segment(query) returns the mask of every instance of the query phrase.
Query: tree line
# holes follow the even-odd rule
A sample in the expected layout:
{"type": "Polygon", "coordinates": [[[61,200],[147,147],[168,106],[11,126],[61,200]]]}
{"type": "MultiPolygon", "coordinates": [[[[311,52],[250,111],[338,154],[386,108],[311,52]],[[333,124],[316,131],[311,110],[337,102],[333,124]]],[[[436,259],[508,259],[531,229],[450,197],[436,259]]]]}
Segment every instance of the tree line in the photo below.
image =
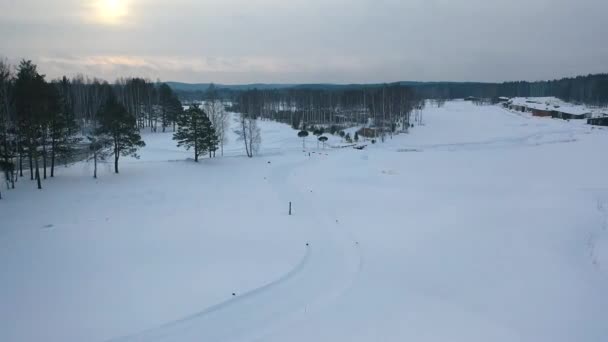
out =
{"type": "Polygon", "coordinates": [[[492,99],[500,96],[509,97],[556,97],[568,102],[583,103],[588,105],[603,106],[608,105],[608,74],[596,74],[555,80],[531,82],[524,81],[497,83],[450,83],[446,82],[430,83],[420,83],[413,86],[421,97],[428,99],[454,99],[472,97],[492,99]]]}
{"type": "Polygon", "coordinates": [[[398,131],[407,131],[412,123],[411,114],[417,109],[421,109],[424,103],[411,87],[394,84],[388,84],[378,87],[364,87],[349,89],[316,89],[298,88],[259,90],[255,89],[241,92],[236,99],[234,110],[254,118],[268,119],[286,123],[299,130],[308,127],[337,126],[338,129],[356,125],[367,125],[375,128],[382,138],[398,131]]]}
{"type": "MultiPolygon", "coordinates": [[[[608,106],[608,74],[590,74],[590,75],[534,82],[522,81],[495,83],[469,82],[399,82],[394,85],[407,86],[414,90],[418,98],[424,99],[445,100],[473,97],[487,99],[494,99],[498,97],[544,97],[553,96],[568,102],[581,103],[594,106],[608,106]]],[[[277,86],[273,89],[292,90],[290,91],[305,90],[334,91],[345,92],[350,90],[371,89],[386,87],[384,84],[352,85],[310,84],[277,86]]],[[[204,89],[182,90],[177,91],[181,99],[190,101],[203,100],[206,95],[204,89]]],[[[235,101],[244,90],[234,85],[233,88],[223,88],[217,90],[224,99],[235,101]]],[[[259,90],[269,90],[272,85],[266,85],[259,90]]]]}
{"type": "Polygon", "coordinates": [[[177,145],[195,149],[195,161],[204,152],[213,157],[219,149],[222,154],[228,126],[228,116],[219,100],[206,102],[202,108],[192,106],[184,112],[181,102],[171,88],[164,83],[148,81],[140,78],[120,79],[113,84],[96,79],[90,79],[80,76],[47,81],[32,61],[22,60],[16,68],[11,67],[6,60],[0,60],[0,169],[9,188],[14,188],[19,179],[28,175],[40,190],[45,179],[55,176],[57,165],[83,160],[91,161],[94,165],[93,176],[97,178],[97,164],[113,157],[114,172],[119,173],[119,161],[121,156],[138,157],[137,151],[145,145],[140,133],[144,128],[154,132],[172,129],[177,145]]]}

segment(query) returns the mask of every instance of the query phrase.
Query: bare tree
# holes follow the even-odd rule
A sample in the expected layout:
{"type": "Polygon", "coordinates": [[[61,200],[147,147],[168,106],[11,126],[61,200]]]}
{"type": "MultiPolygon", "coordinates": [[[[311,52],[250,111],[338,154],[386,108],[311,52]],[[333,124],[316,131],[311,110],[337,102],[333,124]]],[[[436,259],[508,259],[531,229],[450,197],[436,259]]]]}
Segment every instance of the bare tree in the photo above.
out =
{"type": "Polygon", "coordinates": [[[205,102],[204,106],[204,110],[207,114],[211,123],[215,130],[218,140],[221,154],[223,157],[224,151],[224,146],[227,141],[227,137],[226,132],[229,127],[229,116],[224,107],[221,101],[217,100],[205,102]]]}
{"type": "Polygon", "coordinates": [[[250,116],[246,114],[241,113],[237,119],[237,128],[233,131],[239,136],[238,140],[244,142],[246,153],[249,158],[251,158],[258,152],[261,142],[261,133],[259,128],[257,124],[257,119],[250,116]]]}
{"type": "Polygon", "coordinates": [[[107,147],[111,145],[111,142],[107,136],[103,135],[92,135],[87,137],[89,144],[89,148],[90,154],[86,161],[92,161],[94,165],[93,177],[97,179],[98,162],[102,161],[106,161],[110,154],[108,151],[107,147]]]}

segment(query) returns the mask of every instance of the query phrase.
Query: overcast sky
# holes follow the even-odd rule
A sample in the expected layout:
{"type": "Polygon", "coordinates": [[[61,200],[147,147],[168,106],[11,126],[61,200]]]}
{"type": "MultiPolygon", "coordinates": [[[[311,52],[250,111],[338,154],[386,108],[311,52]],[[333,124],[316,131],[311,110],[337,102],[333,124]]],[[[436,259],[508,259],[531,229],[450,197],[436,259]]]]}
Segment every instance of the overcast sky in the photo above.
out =
{"type": "Polygon", "coordinates": [[[152,79],[233,84],[258,82],[271,83],[309,83],[313,82],[354,83],[385,82],[404,80],[437,81],[489,81],[550,79],[589,73],[608,72],[608,0],[0,0],[0,54],[15,62],[22,58],[33,59],[49,78],[80,73],[112,80],[119,76],[144,76],[152,79]]]}

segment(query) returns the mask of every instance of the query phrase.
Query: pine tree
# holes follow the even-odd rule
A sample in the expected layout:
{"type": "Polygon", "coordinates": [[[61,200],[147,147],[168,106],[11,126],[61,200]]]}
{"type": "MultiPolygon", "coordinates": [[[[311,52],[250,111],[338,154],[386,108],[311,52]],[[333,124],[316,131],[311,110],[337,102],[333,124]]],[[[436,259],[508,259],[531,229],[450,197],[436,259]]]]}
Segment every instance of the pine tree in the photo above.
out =
{"type": "Polygon", "coordinates": [[[165,83],[164,83],[159,86],[158,92],[161,111],[161,118],[162,130],[164,133],[166,129],[171,123],[175,123],[178,114],[182,109],[181,103],[170,87],[165,83]]]}
{"type": "Polygon", "coordinates": [[[204,127],[206,132],[207,140],[206,138],[206,143],[209,153],[210,158],[215,157],[215,153],[218,149],[220,141],[215,128],[212,124],[208,117],[207,118],[207,119],[204,123],[204,127]]]}
{"type": "MultiPolygon", "coordinates": [[[[11,184],[13,189],[15,188],[14,177],[15,165],[13,161],[14,156],[14,152],[11,145],[11,139],[8,126],[8,121],[2,116],[0,116],[0,172],[4,173],[6,183],[8,188],[11,184]]],[[[0,192],[0,199],[2,198],[1,191],[0,192]]]]}
{"type": "Polygon", "coordinates": [[[198,105],[194,105],[182,113],[178,118],[178,129],[173,138],[177,143],[178,148],[184,146],[187,150],[194,149],[194,159],[197,163],[200,156],[217,149],[218,141],[214,130],[208,117],[202,109],[201,110],[198,105]]]}
{"type": "Polygon", "coordinates": [[[73,111],[68,101],[69,81],[64,77],[59,84],[52,85],[57,100],[54,109],[51,113],[49,127],[50,132],[51,156],[51,172],[50,176],[54,178],[54,171],[57,159],[67,162],[74,152],[77,144],[83,139],[76,136],[78,128],[75,121],[73,111]]]}
{"type": "Polygon", "coordinates": [[[114,156],[114,167],[115,173],[119,173],[118,165],[120,156],[130,156],[138,158],[137,151],[140,148],[145,146],[137,127],[137,121],[135,117],[127,112],[126,108],[122,104],[118,103],[114,95],[110,94],[105,104],[101,109],[99,113],[99,122],[100,126],[97,131],[97,135],[106,135],[111,141],[109,154],[114,156]]]}
{"type": "Polygon", "coordinates": [[[15,167],[15,163],[14,159],[16,155],[16,137],[14,127],[14,123],[11,119],[12,99],[12,77],[10,67],[3,59],[0,59],[0,171],[5,172],[5,179],[9,187],[15,188],[15,179],[14,175],[15,167]]]}
{"type": "Polygon", "coordinates": [[[38,150],[41,145],[41,139],[44,135],[45,121],[45,117],[48,110],[47,96],[48,88],[43,75],[38,74],[36,66],[30,61],[23,60],[19,66],[17,77],[15,84],[15,104],[17,115],[19,119],[19,131],[23,136],[27,149],[30,167],[30,178],[37,181],[38,189],[42,189],[39,168],[39,152],[38,150]]]}

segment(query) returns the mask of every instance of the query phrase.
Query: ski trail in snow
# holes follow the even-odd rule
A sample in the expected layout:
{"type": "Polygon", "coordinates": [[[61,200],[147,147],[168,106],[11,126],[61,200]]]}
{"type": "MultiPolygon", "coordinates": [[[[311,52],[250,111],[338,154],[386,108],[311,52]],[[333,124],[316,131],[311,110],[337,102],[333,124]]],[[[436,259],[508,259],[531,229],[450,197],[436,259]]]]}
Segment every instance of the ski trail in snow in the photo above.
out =
{"type": "Polygon", "coordinates": [[[144,341],[155,340],[156,337],[161,337],[169,332],[170,329],[177,328],[181,325],[195,320],[202,319],[209,315],[234,306],[239,304],[239,303],[259,294],[270,290],[293,277],[304,268],[310,259],[311,251],[310,246],[306,246],[304,256],[296,266],[290,271],[275,281],[249,291],[234,298],[212,306],[202,311],[177,320],[166,323],[158,327],[140,333],[111,339],[106,342],[139,341],[144,341]]]}
{"type": "Polygon", "coordinates": [[[153,341],[177,342],[202,341],[255,341],[288,323],[292,323],[311,309],[322,310],[344,294],[353,286],[363,266],[363,259],[358,246],[325,208],[319,208],[308,192],[291,185],[289,180],[298,176],[302,166],[317,164],[317,158],[304,157],[301,161],[282,164],[273,160],[269,181],[280,197],[286,201],[293,201],[296,205],[292,219],[295,225],[306,230],[308,240],[302,241],[302,245],[309,243],[304,256],[296,267],[279,279],[222,303],[210,307],[196,313],[142,332],[112,339],[106,342],[153,341]]]}
{"type": "MultiPolygon", "coordinates": [[[[274,333],[286,327],[300,324],[315,313],[328,309],[341,298],[349,293],[356,283],[363,268],[364,262],[362,247],[354,235],[339,222],[339,216],[331,209],[321,205],[309,195],[317,192],[310,192],[309,188],[314,186],[305,185],[306,182],[299,181],[301,189],[295,189],[289,182],[289,177],[298,178],[303,168],[308,167],[320,168],[315,157],[287,167],[295,171],[297,175],[280,168],[274,170],[273,175],[279,177],[279,183],[283,185],[278,187],[280,196],[287,200],[294,198],[284,196],[299,194],[296,216],[304,215],[313,222],[313,226],[323,228],[316,233],[322,234],[312,239],[314,245],[324,244],[325,251],[330,254],[324,259],[326,263],[317,266],[320,270],[328,263],[336,262],[331,273],[320,291],[309,298],[305,305],[299,308],[295,306],[266,328],[258,330],[257,334],[251,334],[245,339],[239,340],[239,342],[262,342],[274,333]],[[302,210],[302,202],[305,208],[302,210]]],[[[322,279],[321,275],[318,279],[322,279]]]]}
{"type": "Polygon", "coordinates": [[[456,143],[417,145],[408,146],[397,150],[399,152],[424,151],[469,151],[485,149],[493,149],[512,148],[537,146],[553,144],[577,142],[575,135],[578,132],[569,128],[568,130],[561,130],[545,132],[540,132],[518,137],[512,137],[498,138],[481,141],[456,143]]]}

